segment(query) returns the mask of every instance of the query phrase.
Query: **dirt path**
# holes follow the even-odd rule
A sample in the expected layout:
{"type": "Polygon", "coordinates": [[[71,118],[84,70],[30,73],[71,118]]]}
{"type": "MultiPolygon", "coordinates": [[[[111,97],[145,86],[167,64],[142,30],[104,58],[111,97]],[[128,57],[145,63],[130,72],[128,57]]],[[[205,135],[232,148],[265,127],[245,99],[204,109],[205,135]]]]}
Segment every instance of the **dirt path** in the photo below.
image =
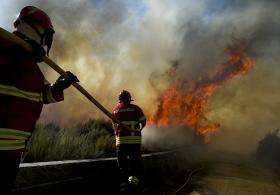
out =
{"type": "MultiPolygon", "coordinates": [[[[249,165],[244,165],[231,163],[217,162],[216,163],[212,163],[207,172],[204,176],[195,176],[192,181],[192,185],[195,186],[193,191],[191,195],[197,194],[210,195],[280,195],[280,182],[276,175],[272,172],[263,168],[257,167],[253,167],[249,165]]],[[[183,192],[179,194],[184,194],[183,192]]]]}

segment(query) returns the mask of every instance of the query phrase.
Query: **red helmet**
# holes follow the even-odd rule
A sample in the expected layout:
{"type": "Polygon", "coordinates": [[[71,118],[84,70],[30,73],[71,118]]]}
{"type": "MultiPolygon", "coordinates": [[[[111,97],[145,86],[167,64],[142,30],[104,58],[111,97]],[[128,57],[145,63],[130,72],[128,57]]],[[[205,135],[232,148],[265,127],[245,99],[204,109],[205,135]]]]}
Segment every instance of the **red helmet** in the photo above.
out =
{"type": "Polygon", "coordinates": [[[131,98],[131,94],[127,91],[126,90],[122,90],[119,95],[119,100],[120,102],[127,101],[133,101],[131,98]]]}
{"type": "Polygon", "coordinates": [[[50,18],[45,12],[38,8],[33,6],[25,6],[20,12],[17,18],[14,23],[14,27],[17,28],[17,27],[21,21],[25,22],[26,23],[32,27],[41,38],[41,45],[42,43],[44,38],[45,40],[45,45],[48,47],[47,54],[51,46],[54,32],[55,32],[50,18]],[[44,32],[40,32],[37,26],[39,26],[43,28],[44,32]]]}
{"type": "Polygon", "coordinates": [[[45,12],[38,8],[33,6],[25,6],[20,12],[15,22],[14,21],[14,25],[16,28],[20,20],[22,20],[28,23],[34,23],[39,25],[45,29],[45,30],[50,28],[51,29],[53,30],[53,26],[51,20],[47,14],[45,12]]]}

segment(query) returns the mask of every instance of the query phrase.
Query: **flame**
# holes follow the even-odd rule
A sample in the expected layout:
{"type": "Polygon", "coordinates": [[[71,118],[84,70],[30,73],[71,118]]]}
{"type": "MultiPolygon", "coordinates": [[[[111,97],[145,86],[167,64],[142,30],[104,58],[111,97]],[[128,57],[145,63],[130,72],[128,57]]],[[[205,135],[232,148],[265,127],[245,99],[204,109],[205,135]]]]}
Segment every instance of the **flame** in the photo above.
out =
{"type": "MultiPolygon", "coordinates": [[[[171,125],[184,125],[193,129],[195,132],[203,137],[205,142],[209,142],[212,138],[211,135],[219,130],[221,124],[209,121],[206,116],[208,109],[208,101],[215,91],[216,91],[228,80],[238,75],[243,75],[248,73],[251,68],[255,66],[255,61],[244,53],[248,45],[245,40],[236,40],[233,44],[227,46],[226,49],[228,55],[225,62],[217,67],[217,69],[211,77],[206,75],[201,75],[200,79],[196,81],[194,85],[191,88],[185,89],[183,81],[176,79],[165,92],[161,98],[161,100],[157,110],[148,120],[148,125],[155,125],[159,127],[167,127],[171,125]]],[[[171,70],[172,76],[176,74],[174,70],[171,70]]]]}

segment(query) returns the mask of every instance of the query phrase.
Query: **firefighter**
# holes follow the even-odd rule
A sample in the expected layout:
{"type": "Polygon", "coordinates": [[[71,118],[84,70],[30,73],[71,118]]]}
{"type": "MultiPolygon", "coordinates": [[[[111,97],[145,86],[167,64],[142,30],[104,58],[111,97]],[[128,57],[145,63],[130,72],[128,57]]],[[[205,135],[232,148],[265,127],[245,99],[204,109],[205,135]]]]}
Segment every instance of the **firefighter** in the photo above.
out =
{"type": "Polygon", "coordinates": [[[124,128],[117,124],[113,122],[114,131],[115,129],[116,147],[116,151],[119,171],[120,173],[120,181],[121,185],[127,185],[134,187],[138,186],[139,182],[139,177],[141,170],[141,130],[145,127],[146,123],[146,119],[141,108],[136,105],[131,104],[132,98],[130,93],[126,90],[122,90],[119,95],[119,104],[113,110],[112,115],[116,117],[123,124],[130,128],[128,129],[124,128]]]}
{"type": "Polygon", "coordinates": [[[3,38],[0,39],[0,194],[10,194],[12,190],[18,170],[22,153],[26,151],[26,146],[31,136],[42,109],[43,104],[47,104],[61,101],[64,99],[63,90],[69,87],[72,82],[79,82],[78,78],[68,70],[69,81],[60,76],[53,85],[46,81],[37,63],[42,61],[42,56],[49,53],[52,43],[54,29],[51,21],[48,15],[42,10],[32,6],[27,6],[22,9],[14,23],[15,30],[13,34],[28,42],[32,47],[34,52],[30,53],[11,43],[3,38]]]}

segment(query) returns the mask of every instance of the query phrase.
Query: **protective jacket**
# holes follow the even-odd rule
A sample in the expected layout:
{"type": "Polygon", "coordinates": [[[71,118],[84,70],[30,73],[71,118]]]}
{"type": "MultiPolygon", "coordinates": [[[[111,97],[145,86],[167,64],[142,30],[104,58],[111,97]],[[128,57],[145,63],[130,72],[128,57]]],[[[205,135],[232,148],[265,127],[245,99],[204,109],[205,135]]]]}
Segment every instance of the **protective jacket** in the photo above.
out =
{"type": "Polygon", "coordinates": [[[120,126],[119,126],[115,129],[116,141],[116,146],[122,145],[125,144],[141,144],[141,133],[140,128],[142,129],[146,124],[146,119],[144,115],[142,110],[136,105],[122,102],[114,109],[112,114],[125,125],[129,127],[134,130],[139,130],[137,131],[131,131],[120,126]]]}
{"type": "Polygon", "coordinates": [[[25,146],[27,141],[30,137],[34,129],[35,124],[39,117],[44,103],[46,104],[63,100],[63,91],[54,91],[51,86],[45,79],[33,57],[16,48],[4,48],[0,46],[0,151],[13,152],[21,152],[25,150],[25,146]]]}

